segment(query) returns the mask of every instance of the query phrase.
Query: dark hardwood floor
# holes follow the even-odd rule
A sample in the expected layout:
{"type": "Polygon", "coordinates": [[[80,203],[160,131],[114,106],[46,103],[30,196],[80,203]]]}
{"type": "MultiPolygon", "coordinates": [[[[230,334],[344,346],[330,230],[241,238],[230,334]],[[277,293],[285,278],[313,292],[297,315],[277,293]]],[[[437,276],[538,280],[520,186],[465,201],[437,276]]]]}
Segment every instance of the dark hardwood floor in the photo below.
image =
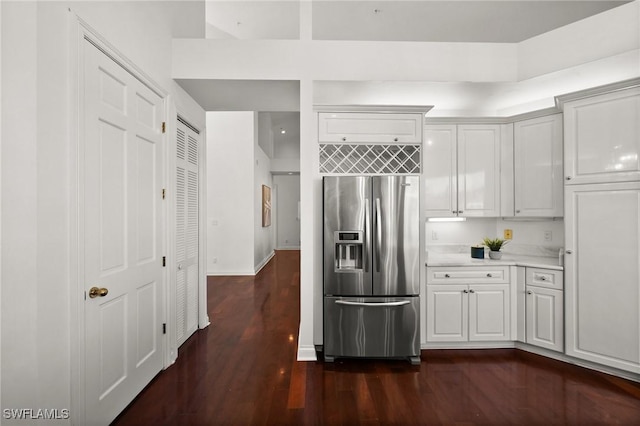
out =
{"type": "Polygon", "coordinates": [[[295,361],[299,319],[299,251],[278,251],[273,260],[255,277],[209,277],[208,288],[210,327],[194,334],[180,349],[177,363],[159,374],[113,424],[120,425],[198,425],[275,424],[308,425],[337,424],[347,425],[364,424],[551,425],[597,425],[601,424],[640,425],[640,384],[621,379],[513,349],[501,350],[453,350],[423,351],[421,366],[412,366],[404,361],[337,360],[334,364],[295,361]]]}

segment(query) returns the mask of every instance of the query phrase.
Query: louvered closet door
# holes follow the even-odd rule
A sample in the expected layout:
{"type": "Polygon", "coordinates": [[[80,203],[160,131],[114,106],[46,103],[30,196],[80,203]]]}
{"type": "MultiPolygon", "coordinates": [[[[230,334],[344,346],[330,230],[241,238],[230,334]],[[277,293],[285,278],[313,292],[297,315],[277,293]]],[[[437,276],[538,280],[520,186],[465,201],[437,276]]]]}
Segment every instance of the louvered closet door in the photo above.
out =
{"type": "Polygon", "coordinates": [[[178,119],[177,132],[176,177],[176,271],[177,275],[176,280],[177,293],[176,302],[176,322],[177,342],[178,346],[185,342],[197,328],[198,324],[199,230],[199,206],[198,195],[199,191],[198,156],[198,151],[200,135],[194,130],[178,119]]]}

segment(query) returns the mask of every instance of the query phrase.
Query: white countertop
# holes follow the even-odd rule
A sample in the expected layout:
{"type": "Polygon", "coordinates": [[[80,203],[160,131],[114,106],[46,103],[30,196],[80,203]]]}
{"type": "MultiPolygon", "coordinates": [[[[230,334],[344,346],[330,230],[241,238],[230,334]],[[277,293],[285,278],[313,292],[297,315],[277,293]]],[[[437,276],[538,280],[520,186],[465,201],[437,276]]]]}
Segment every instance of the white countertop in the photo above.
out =
{"type": "Polygon", "coordinates": [[[490,266],[494,265],[509,266],[518,266],[542,268],[557,270],[563,271],[564,267],[560,264],[558,256],[553,257],[531,256],[503,253],[501,260],[494,260],[487,257],[484,259],[479,259],[471,258],[470,251],[466,254],[458,253],[440,253],[429,251],[427,253],[427,266],[490,266]]]}

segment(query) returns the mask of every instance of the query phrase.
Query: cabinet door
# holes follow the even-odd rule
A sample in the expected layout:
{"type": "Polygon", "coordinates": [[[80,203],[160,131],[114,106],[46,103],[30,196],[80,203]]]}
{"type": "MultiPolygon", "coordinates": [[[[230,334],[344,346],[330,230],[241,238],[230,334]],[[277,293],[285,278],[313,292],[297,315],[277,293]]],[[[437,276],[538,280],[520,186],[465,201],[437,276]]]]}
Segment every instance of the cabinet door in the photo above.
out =
{"type": "Polygon", "coordinates": [[[459,125],[458,130],[458,215],[472,217],[500,217],[500,125],[459,125]]]}
{"type": "Polygon", "coordinates": [[[468,286],[464,285],[427,285],[427,341],[432,342],[463,342],[468,340],[468,298],[467,296],[468,286]]]}
{"type": "Polygon", "coordinates": [[[631,183],[586,185],[569,185],[565,187],[565,246],[567,250],[565,265],[566,353],[572,356],[640,374],[640,181],[631,183]]]}
{"type": "Polygon", "coordinates": [[[557,351],[563,351],[563,292],[559,290],[554,290],[546,288],[527,286],[526,297],[526,342],[530,344],[557,351]]]}
{"type": "Polygon", "coordinates": [[[563,216],[562,137],[562,115],[558,114],[553,116],[543,117],[514,123],[514,130],[515,216],[530,217],[559,217],[563,216]]]}
{"type": "Polygon", "coordinates": [[[423,188],[424,205],[428,217],[445,217],[456,216],[457,204],[457,131],[456,125],[428,125],[424,128],[423,165],[424,189],[423,188]]]}
{"type": "Polygon", "coordinates": [[[319,113],[319,142],[337,142],[404,143],[422,143],[422,114],[414,113],[410,114],[390,113],[319,113]]]}
{"type": "Polygon", "coordinates": [[[634,88],[567,102],[564,107],[565,147],[565,173],[568,184],[581,184],[586,183],[635,181],[640,180],[640,88],[634,88]]]}
{"type": "Polygon", "coordinates": [[[495,285],[469,285],[469,341],[492,341],[511,340],[510,331],[510,290],[508,284],[499,284],[495,285]]]}

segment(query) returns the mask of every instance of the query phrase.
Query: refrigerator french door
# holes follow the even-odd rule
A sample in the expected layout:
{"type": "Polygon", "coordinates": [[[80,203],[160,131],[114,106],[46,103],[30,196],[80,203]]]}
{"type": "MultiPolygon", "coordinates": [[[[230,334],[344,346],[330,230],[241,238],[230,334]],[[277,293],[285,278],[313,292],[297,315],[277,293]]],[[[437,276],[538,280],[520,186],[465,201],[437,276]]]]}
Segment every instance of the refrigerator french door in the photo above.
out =
{"type": "Polygon", "coordinates": [[[412,363],[419,363],[419,178],[415,176],[331,176],[323,179],[324,204],[324,358],[329,362],[338,357],[364,357],[409,358],[412,363]]]}

